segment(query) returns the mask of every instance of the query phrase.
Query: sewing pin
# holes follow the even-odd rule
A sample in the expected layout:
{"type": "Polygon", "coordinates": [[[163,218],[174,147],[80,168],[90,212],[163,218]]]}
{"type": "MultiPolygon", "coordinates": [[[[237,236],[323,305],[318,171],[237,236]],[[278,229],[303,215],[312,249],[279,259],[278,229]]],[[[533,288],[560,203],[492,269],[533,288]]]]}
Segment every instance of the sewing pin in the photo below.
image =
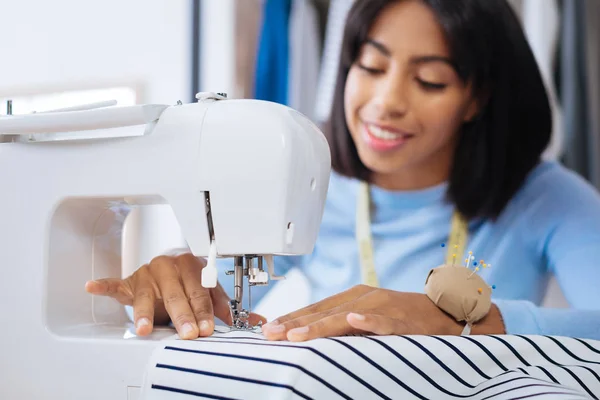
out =
{"type": "Polygon", "coordinates": [[[472,260],[474,260],[474,256],[472,255],[472,251],[469,251],[469,255],[466,261],[467,263],[466,267],[469,268],[470,266],[471,259],[472,260]]]}
{"type": "Polygon", "coordinates": [[[479,271],[479,267],[476,267],[472,273],[470,274],[468,278],[469,278],[478,271],[479,271]]]}

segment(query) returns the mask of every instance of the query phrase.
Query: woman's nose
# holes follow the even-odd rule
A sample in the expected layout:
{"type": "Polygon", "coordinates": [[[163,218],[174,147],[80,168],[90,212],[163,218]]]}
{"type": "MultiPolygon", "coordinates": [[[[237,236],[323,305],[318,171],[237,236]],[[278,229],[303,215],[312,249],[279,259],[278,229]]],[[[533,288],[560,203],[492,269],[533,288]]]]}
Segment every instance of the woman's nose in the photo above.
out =
{"type": "Polygon", "coordinates": [[[406,114],[409,107],[408,92],[405,80],[398,76],[390,76],[390,77],[381,81],[377,91],[376,100],[375,102],[379,112],[390,118],[397,118],[406,114]]]}

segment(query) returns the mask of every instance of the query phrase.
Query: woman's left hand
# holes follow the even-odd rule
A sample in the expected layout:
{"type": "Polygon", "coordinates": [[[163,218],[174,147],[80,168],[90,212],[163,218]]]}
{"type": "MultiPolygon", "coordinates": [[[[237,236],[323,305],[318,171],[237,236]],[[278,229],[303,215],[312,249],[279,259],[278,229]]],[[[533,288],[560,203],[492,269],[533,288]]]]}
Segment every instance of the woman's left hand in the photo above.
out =
{"type": "MultiPolygon", "coordinates": [[[[263,326],[263,333],[268,340],[280,340],[303,341],[323,337],[341,336],[353,334],[398,335],[460,335],[464,326],[436,306],[425,294],[401,292],[358,285],[351,289],[289,314],[263,326]]],[[[497,308],[493,304],[490,312],[477,326],[481,333],[504,333],[504,328],[497,308]]]]}

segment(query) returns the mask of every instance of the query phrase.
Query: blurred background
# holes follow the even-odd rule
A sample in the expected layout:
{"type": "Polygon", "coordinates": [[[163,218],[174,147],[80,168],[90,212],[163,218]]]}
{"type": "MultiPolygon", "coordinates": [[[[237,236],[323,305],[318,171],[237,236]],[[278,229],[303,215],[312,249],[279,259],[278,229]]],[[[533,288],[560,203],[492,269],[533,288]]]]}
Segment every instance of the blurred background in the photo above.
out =
{"type": "MultiPolygon", "coordinates": [[[[318,124],[324,122],[329,115],[344,19],[352,0],[57,0],[0,0],[0,102],[13,99],[13,114],[48,110],[85,103],[114,99],[121,105],[148,103],[174,104],[178,101],[193,102],[195,93],[202,91],[226,92],[230,98],[258,98],[284,103],[302,112],[318,124]]],[[[555,123],[552,142],[544,156],[560,161],[600,189],[600,30],[600,0],[509,0],[521,21],[542,71],[553,104],[555,123]]],[[[170,207],[154,206],[137,209],[128,217],[123,233],[123,274],[127,275],[136,268],[172,248],[185,245],[170,207]]],[[[269,302],[271,307],[257,310],[270,317],[304,304],[309,296],[301,274],[293,272],[290,278],[268,295],[285,301],[269,302]]],[[[566,305],[558,289],[553,283],[545,304],[558,307],[566,305]]]]}

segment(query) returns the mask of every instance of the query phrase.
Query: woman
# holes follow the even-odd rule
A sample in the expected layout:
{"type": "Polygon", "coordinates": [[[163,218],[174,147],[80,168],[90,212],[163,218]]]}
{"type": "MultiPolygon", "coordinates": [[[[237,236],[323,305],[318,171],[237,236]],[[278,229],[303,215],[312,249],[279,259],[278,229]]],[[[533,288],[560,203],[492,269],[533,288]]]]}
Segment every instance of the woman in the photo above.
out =
{"type": "MultiPolygon", "coordinates": [[[[422,294],[429,270],[443,263],[448,235],[461,231],[461,218],[468,220],[467,247],[493,266],[477,272],[495,288],[489,314],[473,327],[472,334],[551,334],[600,339],[600,196],[587,183],[558,164],[540,161],[551,134],[551,111],[540,73],[517,19],[505,0],[357,0],[348,16],[331,122],[326,132],[332,152],[333,173],[320,234],[313,254],[299,259],[282,258],[278,265],[300,266],[312,284],[313,299],[320,302],[263,326],[267,339],[300,341],[318,337],[356,333],[393,334],[460,334],[464,327],[422,294]],[[539,308],[550,274],[554,273],[573,309],[561,310],[539,308]],[[355,232],[369,244],[370,232],[375,259],[360,251],[355,232]],[[370,208],[372,212],[366,230],[359,225],[370,208]],[[374,264],[374,275],[360,272],[374,264]],[[382,285],[381,289],[360,282],[382,285]]],[[[215,316],[229,322],[228,297],[221,286],[207,292],[199,282],[204,261],[187,254],[177,257],[158,257],[126,279],[89,282],[86,290],[97,295],[108,295],[132,306],[139,335],[149,334],[153,325],[172,321],[183,339],[212,334],[215,316]]]]}

